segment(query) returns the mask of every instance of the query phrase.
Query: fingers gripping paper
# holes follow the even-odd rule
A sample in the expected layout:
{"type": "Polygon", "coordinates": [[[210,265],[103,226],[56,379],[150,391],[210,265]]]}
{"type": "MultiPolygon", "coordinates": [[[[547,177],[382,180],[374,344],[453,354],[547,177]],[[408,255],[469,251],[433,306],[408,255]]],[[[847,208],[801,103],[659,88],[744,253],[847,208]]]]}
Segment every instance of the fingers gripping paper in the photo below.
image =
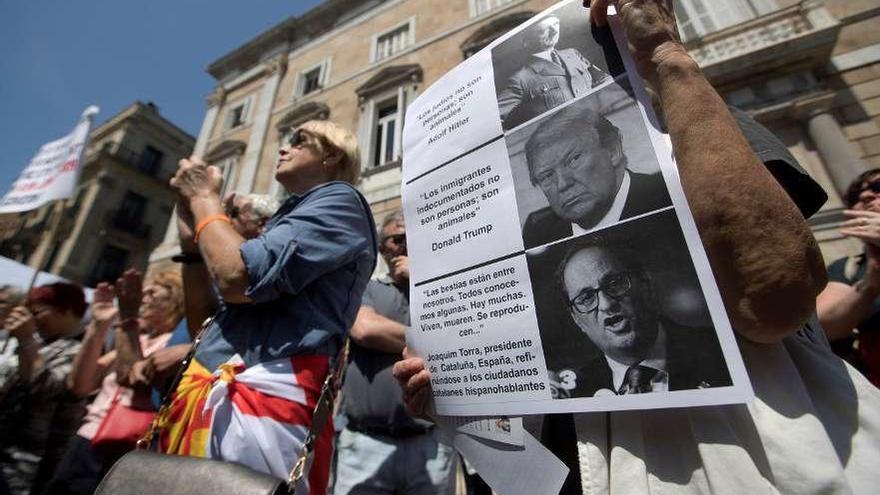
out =
{"type": "Polygon", "coordinates": [[[449,72],[408,107],[404,132],[403,195],[410,258],[412,323],[407,343],[427,361],[437,412],[442,415],[506,415],[678,407],[743,402],[751,396],[750,386],[691,214],[686,203],[667,141],[655,126],[643,87],[627,54],[620,55],[620,34],[590,28],[586,8],[573,1],[557,4],[496,41],[449,72]]]}

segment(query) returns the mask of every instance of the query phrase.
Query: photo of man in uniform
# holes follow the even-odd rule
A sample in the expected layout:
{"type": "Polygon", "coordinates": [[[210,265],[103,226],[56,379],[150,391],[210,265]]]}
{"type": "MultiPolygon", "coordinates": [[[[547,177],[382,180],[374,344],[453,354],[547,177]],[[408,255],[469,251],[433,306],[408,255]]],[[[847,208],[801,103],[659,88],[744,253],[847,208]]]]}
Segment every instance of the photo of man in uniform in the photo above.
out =
{"type": "Polygon", "coordinates": [[[558,397],[591,397],[601,391],[609,396],[727,386],[732,384],[715,331],[711,328],[699,328],[682,325],[661,313],[658,298],[654,291],[651,274],[642,265],[638,254],[624,244],[604,245],[596,243],[576,242],[566,253],[559,266],[558,277],[559,288],[576,326],[601,353],[574,371],[574,384],[569,377],[567,390],[558,397]]]}
{"type": "Polygon", "coordinates": [[[525,153],[531,184],[539,188],[550,205],[529,213],[523,225],[523,240],[526,249],[613,224],[624,219],[669,206],[671,202],[664,182],[660,174],[643,174],[628,170],[628,160],[625,153],[621,131],[602,115],[593,110],[575,104],[567,107],[540,123],[525,144],[525,153]]]}
{"type": "Polygon", "coordinates": [[[558,17],[548,16],[528,28],[522,41],[523,50],[530,54],[524,65],[511,76],[505,86],[499,86],[498,101],[499,109],[504,129],[510,129],[563,103],[586,94],[595,87],[608,80],[610,76],[589,61],[575,48],[556,49],[560,36],[560,21],[558,17]]]}

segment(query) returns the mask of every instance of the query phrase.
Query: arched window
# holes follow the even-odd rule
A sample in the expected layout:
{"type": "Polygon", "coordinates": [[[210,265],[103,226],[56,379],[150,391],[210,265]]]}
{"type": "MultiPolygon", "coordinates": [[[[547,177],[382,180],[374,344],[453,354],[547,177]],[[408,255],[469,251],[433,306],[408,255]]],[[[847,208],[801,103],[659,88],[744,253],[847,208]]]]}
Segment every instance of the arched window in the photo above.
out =
{"type": "Polygon", "coordinates": [[[330,113],[330,109],[326,104],[319,102],[308,102],[297,106],[284,115],[275,126],[281,137],[290,132],[290,130],[309,120],[325,120],[329,118],[330,113]]]}
{"type": "Polygon", "coordinates": [[[486,46],[500,36],[506,33],[522,23],[533,17],[537,13],[528,11],[515,13],[499,17],[484,25],[479,28],[460,45],[461,50],[465,59],[471,56],[486,46]]]}

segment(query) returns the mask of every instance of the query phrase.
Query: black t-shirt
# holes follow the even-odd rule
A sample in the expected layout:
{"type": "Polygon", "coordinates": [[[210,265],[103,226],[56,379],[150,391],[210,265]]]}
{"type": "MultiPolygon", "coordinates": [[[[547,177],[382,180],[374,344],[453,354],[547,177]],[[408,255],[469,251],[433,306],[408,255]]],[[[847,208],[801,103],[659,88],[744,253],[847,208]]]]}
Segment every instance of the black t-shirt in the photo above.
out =
{"type": "MultiPolygon", "coordinates": [[[[860,255],[853,257],[841,258],[834,261],[828,268],[828,279],[832,282],[836,282],[851,286],[865,277],[867,266],[864,255],[860,255]],[[852,266],[847,266],[849,262],[852,266]]],[[[858,328],[860,332],[875,332],[880,331],[880,298],[876,298],[873,303],[872,314],[866,319],[859,323],[858,328]]]]}

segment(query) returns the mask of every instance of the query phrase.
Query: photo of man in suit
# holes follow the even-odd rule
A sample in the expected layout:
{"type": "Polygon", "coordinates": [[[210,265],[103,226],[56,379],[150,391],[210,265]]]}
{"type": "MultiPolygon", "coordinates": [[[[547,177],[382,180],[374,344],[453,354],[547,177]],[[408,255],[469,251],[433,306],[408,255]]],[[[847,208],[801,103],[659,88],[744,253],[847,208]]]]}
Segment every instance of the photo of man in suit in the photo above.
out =
{"type": "Polygon", "coordinates": [[[610,76],[586,59],[576,48],[556,49],[560,36],[560,19],[554,16],[548,16],[528,28],[522,42],[524,51],[530,54],[524,65],[512,75],[498,95],[498,105],[504,129],[510,129],[565,102],[586,94],[593,88],[605,82],[610,76]]]}
{"type": "Polygon", "coordinates": [[[660,174],[641,174],[628,170],[628,160],[624,150],[621,131],[601,114],[576,104],[568,106],[541,123],[525,144],[525,154],[531,183],[542,191],[550,206],[530,213],[523,225],[523,238],[526,249],[616,223],[620,220],[669,206],[671,202],[664,182],[660,174]]]}
{"type": "Polygon", "coordinates": [[[639,255],[626,246],[578,242],[566,252],[559,267],[558,281],[574,323],[601,353],[574,371],[574,377],[567,377],[566,390],[557,397],[592,397],[598,392],[618,395],[728,386],[732,383],[716,334],[712,328],[698,328],[682,325],[661,314],[657,297],[652,286],[651,276],[639,262],[639,255]]]}

